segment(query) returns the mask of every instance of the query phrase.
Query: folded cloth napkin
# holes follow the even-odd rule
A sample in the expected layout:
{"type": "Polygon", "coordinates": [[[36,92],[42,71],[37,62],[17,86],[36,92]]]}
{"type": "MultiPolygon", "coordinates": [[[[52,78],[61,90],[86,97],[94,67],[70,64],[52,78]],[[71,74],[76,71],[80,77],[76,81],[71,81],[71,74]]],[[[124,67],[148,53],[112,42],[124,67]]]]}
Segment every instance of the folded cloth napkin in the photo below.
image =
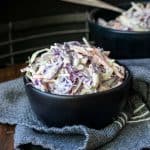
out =
{"type": "Polygon", "coordinates": [[[133,86],[133,95],[130,99],[128,104],[124,109],[118,116],[114,122],[106,127],[99,130],[91,129],[87,127],[82,125],[66,126],[62,128],[57,128],[55,127],[49,128],[37,119],[35,114],[32,112],[27,96],[26,96],[22,78],[19,78],[11,81],[5,82],[0,84],[0,122],[2,123],[15,124],[16,126],[14,138],[14,148],[19,150],[21,145],[32,143],[34,145],[39,145],[45,148],[52,150],[84,150],[88,149],[117,150],[125,150],[130,149],[135,150],[139,150],[144,147],[150,147],[150,88],[150,59],[143,59],[139,60],[124,60],[120,63],[126,64],[131,71],[133,75],[134,79],[133,86]]]}

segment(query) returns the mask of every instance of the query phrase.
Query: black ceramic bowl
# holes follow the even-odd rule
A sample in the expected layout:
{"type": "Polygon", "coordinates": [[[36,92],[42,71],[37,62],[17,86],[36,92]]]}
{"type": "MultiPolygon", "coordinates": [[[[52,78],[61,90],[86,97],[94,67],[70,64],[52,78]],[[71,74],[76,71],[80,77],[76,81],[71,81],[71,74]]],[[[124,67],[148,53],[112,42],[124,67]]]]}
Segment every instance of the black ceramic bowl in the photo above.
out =
{"type": "Polygon", "coordinates": [[[33,110],[39,119],[45,123],[50,127],[62,127],[66,125],[85,125],[91,128],[95,128],[98,129],[103,127],[110,123],[120,111],[125,104],[128,96],[130,90],[131,80],[131,75],[128,69],[126,67],[126,76],[124,81],[121,85],[117,87],[107,91],[84,95],[69,96],[63,95],[57,95],[45,92],[43,92],[35,88],[30,84],[27,84],[30,82],[28,78],[24,76],[24,81],[26,92],[28,96],[31,106],[33,110]]]}
{"type": "MultiPolygon", "coordinates": [[[[95,41],[96,46],[98,46],[102,47],[106,50],[112,51],[111,52],[111,56],[114,58],[119,58],[123,59],[132,58],[150,58],[150,31],[141,32],[129,31],[125,31],[117,30],[105,27],[102,26],[97,23],[98,18],[102,18],[108,21],[109,20],[111,20],[115,18],[119,15],[118,13],[102,9],[95,9],[91,11],[89,18],[89,22],[90,34],[91,40],[95,41]]],[[[130,3],[119,6],[125,9],[130,7],[130,3]]]]}

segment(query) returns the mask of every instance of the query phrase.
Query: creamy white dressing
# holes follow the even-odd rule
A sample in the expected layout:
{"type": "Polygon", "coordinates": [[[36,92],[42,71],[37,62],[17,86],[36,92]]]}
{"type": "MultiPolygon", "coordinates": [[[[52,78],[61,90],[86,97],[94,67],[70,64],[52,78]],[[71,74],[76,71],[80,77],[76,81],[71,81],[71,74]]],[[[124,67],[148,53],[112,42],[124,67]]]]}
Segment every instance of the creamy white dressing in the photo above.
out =
{"type": "Polygon", "coordinates": [[[120,85],[123,81],[125,76],[125,72],[124,68],[116,63],[114,59],[110,59],[108,56],[110,52],[104,51],[101,48],[91,47],[85,44],[82,44],[76,41],[66,42],[64,44],[56,43],[48,49],[41,50],[36,52],[32,55],[30,60],[28,66],[21,70],[21,71],[26,73],[27,77],[31,80],[32,85],[39,90],[61,95],[79,95],[88,94],[108,90],[115,87],[120,85]]]}
{"type": "Polygon", "coordinates": [[[107,22],[104,19],[100,18],[98,20],[98,24],[102,25],[103,26],[108,27],[119,30],[130,31],[150,31],[150,3],[145,4],[141,3],[133,3],[132,1],[131,5],[132,4],[131,8],[124,12],[119,16],[113,20],[111,20],[107,22]]]}

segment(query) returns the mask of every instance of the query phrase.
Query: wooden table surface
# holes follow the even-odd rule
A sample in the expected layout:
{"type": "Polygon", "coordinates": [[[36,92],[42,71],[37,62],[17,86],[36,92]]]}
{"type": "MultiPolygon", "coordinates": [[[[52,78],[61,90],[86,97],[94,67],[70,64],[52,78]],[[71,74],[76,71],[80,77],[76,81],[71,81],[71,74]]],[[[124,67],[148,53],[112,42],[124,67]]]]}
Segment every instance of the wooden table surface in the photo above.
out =
{"type": "MultiPolygon", "coordinates": [[[[4,124],[0,124],[0,150],[13,150],[14,145],[13,144],[13,138],[15,126],[12,126],[4,124]]],[[[19,65],[16,65],[2,69],[0,69],[0,82],[6,81],[17,78],[17,77],[21,76],[20,69],[21,68],[25,65],[23,64],[19,65]]]]}

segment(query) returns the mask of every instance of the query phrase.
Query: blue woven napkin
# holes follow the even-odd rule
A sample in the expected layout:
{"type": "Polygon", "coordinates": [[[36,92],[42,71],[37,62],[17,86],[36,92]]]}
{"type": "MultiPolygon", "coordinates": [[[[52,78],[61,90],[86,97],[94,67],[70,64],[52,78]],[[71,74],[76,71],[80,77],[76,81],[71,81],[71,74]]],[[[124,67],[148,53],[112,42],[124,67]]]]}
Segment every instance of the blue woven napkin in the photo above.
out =
{"type": "Polygon", "coordinates": [[[117,150],[125,150],[130,149],[135,150],[139,150],[144,147],[150,147],[150,88],[150,59],[143,59],[139,60],[128,60],[120,61],[124,64],[126,64],[131,71],[133,75],[134,79],[133,86],[133,96],[130,98],[129,103],[124,109],[112,123],[106,127],[100,130],[91,129],[86,127],[82,125],[66,126],[62,128],[54,128],[56,127],[49,128],[37,119],[35,114],[32,111],[27,97],[25,91],[22,78],[19,78],[11,81],[5,82],[0,84],[0,122],[2,123],[15,124],[16,126],[14,138],[14,149],[20,149],[21,145],[32,143],[34,145],[39,145],[45,148],[52,150],[84,150],[88,149],[117,150]]]}

